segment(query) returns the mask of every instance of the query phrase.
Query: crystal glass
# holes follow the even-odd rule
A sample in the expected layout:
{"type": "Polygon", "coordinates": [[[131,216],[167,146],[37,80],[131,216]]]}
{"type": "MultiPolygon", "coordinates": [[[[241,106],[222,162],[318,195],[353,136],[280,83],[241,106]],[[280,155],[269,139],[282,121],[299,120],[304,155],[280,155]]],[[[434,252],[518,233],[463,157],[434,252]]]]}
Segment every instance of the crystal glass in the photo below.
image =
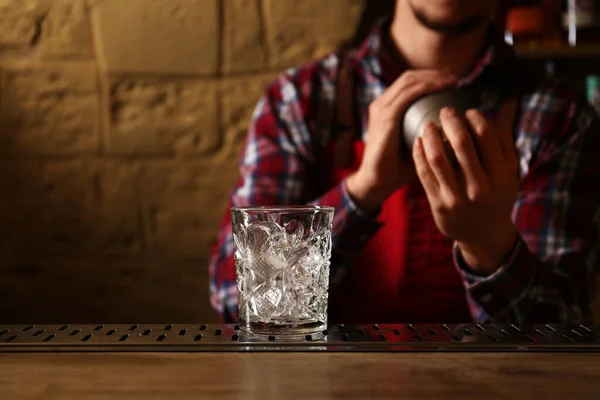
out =
{"type": "Polygon", "coordinates": [[[327,310],[333,215],[335,210],[331,207],[307,206],[277,206],[273,207],[235,207],[231,209],[238,291],[240,328],[243,332],[256,335],[295,336],[320,333],[327,327],[327,310]]]}

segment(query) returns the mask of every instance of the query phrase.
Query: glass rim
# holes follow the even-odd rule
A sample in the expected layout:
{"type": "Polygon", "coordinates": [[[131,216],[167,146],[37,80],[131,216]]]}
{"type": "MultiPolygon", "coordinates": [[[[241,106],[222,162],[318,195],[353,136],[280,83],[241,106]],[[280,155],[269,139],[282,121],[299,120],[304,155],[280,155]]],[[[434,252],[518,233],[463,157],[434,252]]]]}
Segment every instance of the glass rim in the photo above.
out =
{"type": "Polygon", "coordinates": [[[253,212],[289,212],[287,211],[296,212],[304,212],[325,211],[330,212],[336,210],[331,206],[318,206],[296,205],[272,205],[270,206],[236,206],[230,207],[230,211],[253,212]]]}

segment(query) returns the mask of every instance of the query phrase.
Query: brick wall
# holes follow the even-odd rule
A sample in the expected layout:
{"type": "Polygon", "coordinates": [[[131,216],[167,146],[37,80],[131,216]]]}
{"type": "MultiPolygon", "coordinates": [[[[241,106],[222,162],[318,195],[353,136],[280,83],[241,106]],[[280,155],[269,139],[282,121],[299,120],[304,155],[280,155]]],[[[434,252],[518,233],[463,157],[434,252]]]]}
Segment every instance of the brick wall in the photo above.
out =
{"type": "Polygon", "coordinates": [[[236,178],[236,163],[251,113],[265,83],[285,68],[303,63],[332,49],[353,35],[364,2],[355,0],[0,0],[0,322],[156,322],[213,321],[208,305],[207,260],[225,204],[227,190],[236,178]]]}

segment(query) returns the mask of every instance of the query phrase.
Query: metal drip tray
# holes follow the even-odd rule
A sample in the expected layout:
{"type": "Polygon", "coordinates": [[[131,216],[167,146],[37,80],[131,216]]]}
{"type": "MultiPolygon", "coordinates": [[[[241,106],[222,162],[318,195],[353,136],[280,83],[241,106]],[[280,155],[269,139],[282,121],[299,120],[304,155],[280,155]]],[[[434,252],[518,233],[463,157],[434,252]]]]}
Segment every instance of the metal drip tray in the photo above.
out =
{"type": "Polygon", "coordinates": [[[525,325],[521,326],[420,324],[331,325],[320,339],[309,336],[293,341],[279,337],[246,337],[235,325],[204,325],[200,324],[132,325],[68,325],[56,325],[0,326],[0,352],[198,352],[283,351],[392,352],[415,351],[534,351],[596,352],[600,350],[600,325],[525,325]]]}

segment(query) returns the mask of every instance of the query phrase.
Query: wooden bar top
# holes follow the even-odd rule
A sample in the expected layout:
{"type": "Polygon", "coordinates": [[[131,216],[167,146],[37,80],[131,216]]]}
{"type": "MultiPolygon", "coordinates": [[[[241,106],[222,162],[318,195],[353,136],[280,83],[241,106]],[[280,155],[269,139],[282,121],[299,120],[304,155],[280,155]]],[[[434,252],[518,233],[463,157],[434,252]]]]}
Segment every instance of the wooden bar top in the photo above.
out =
{"type": "Polygon", "coordinates": [[[308,353],[9,353],[0,355],[0,399],[297,399],[396,399],[400,398],[423,399],[600,399],[600,353],[308,353]]]}

